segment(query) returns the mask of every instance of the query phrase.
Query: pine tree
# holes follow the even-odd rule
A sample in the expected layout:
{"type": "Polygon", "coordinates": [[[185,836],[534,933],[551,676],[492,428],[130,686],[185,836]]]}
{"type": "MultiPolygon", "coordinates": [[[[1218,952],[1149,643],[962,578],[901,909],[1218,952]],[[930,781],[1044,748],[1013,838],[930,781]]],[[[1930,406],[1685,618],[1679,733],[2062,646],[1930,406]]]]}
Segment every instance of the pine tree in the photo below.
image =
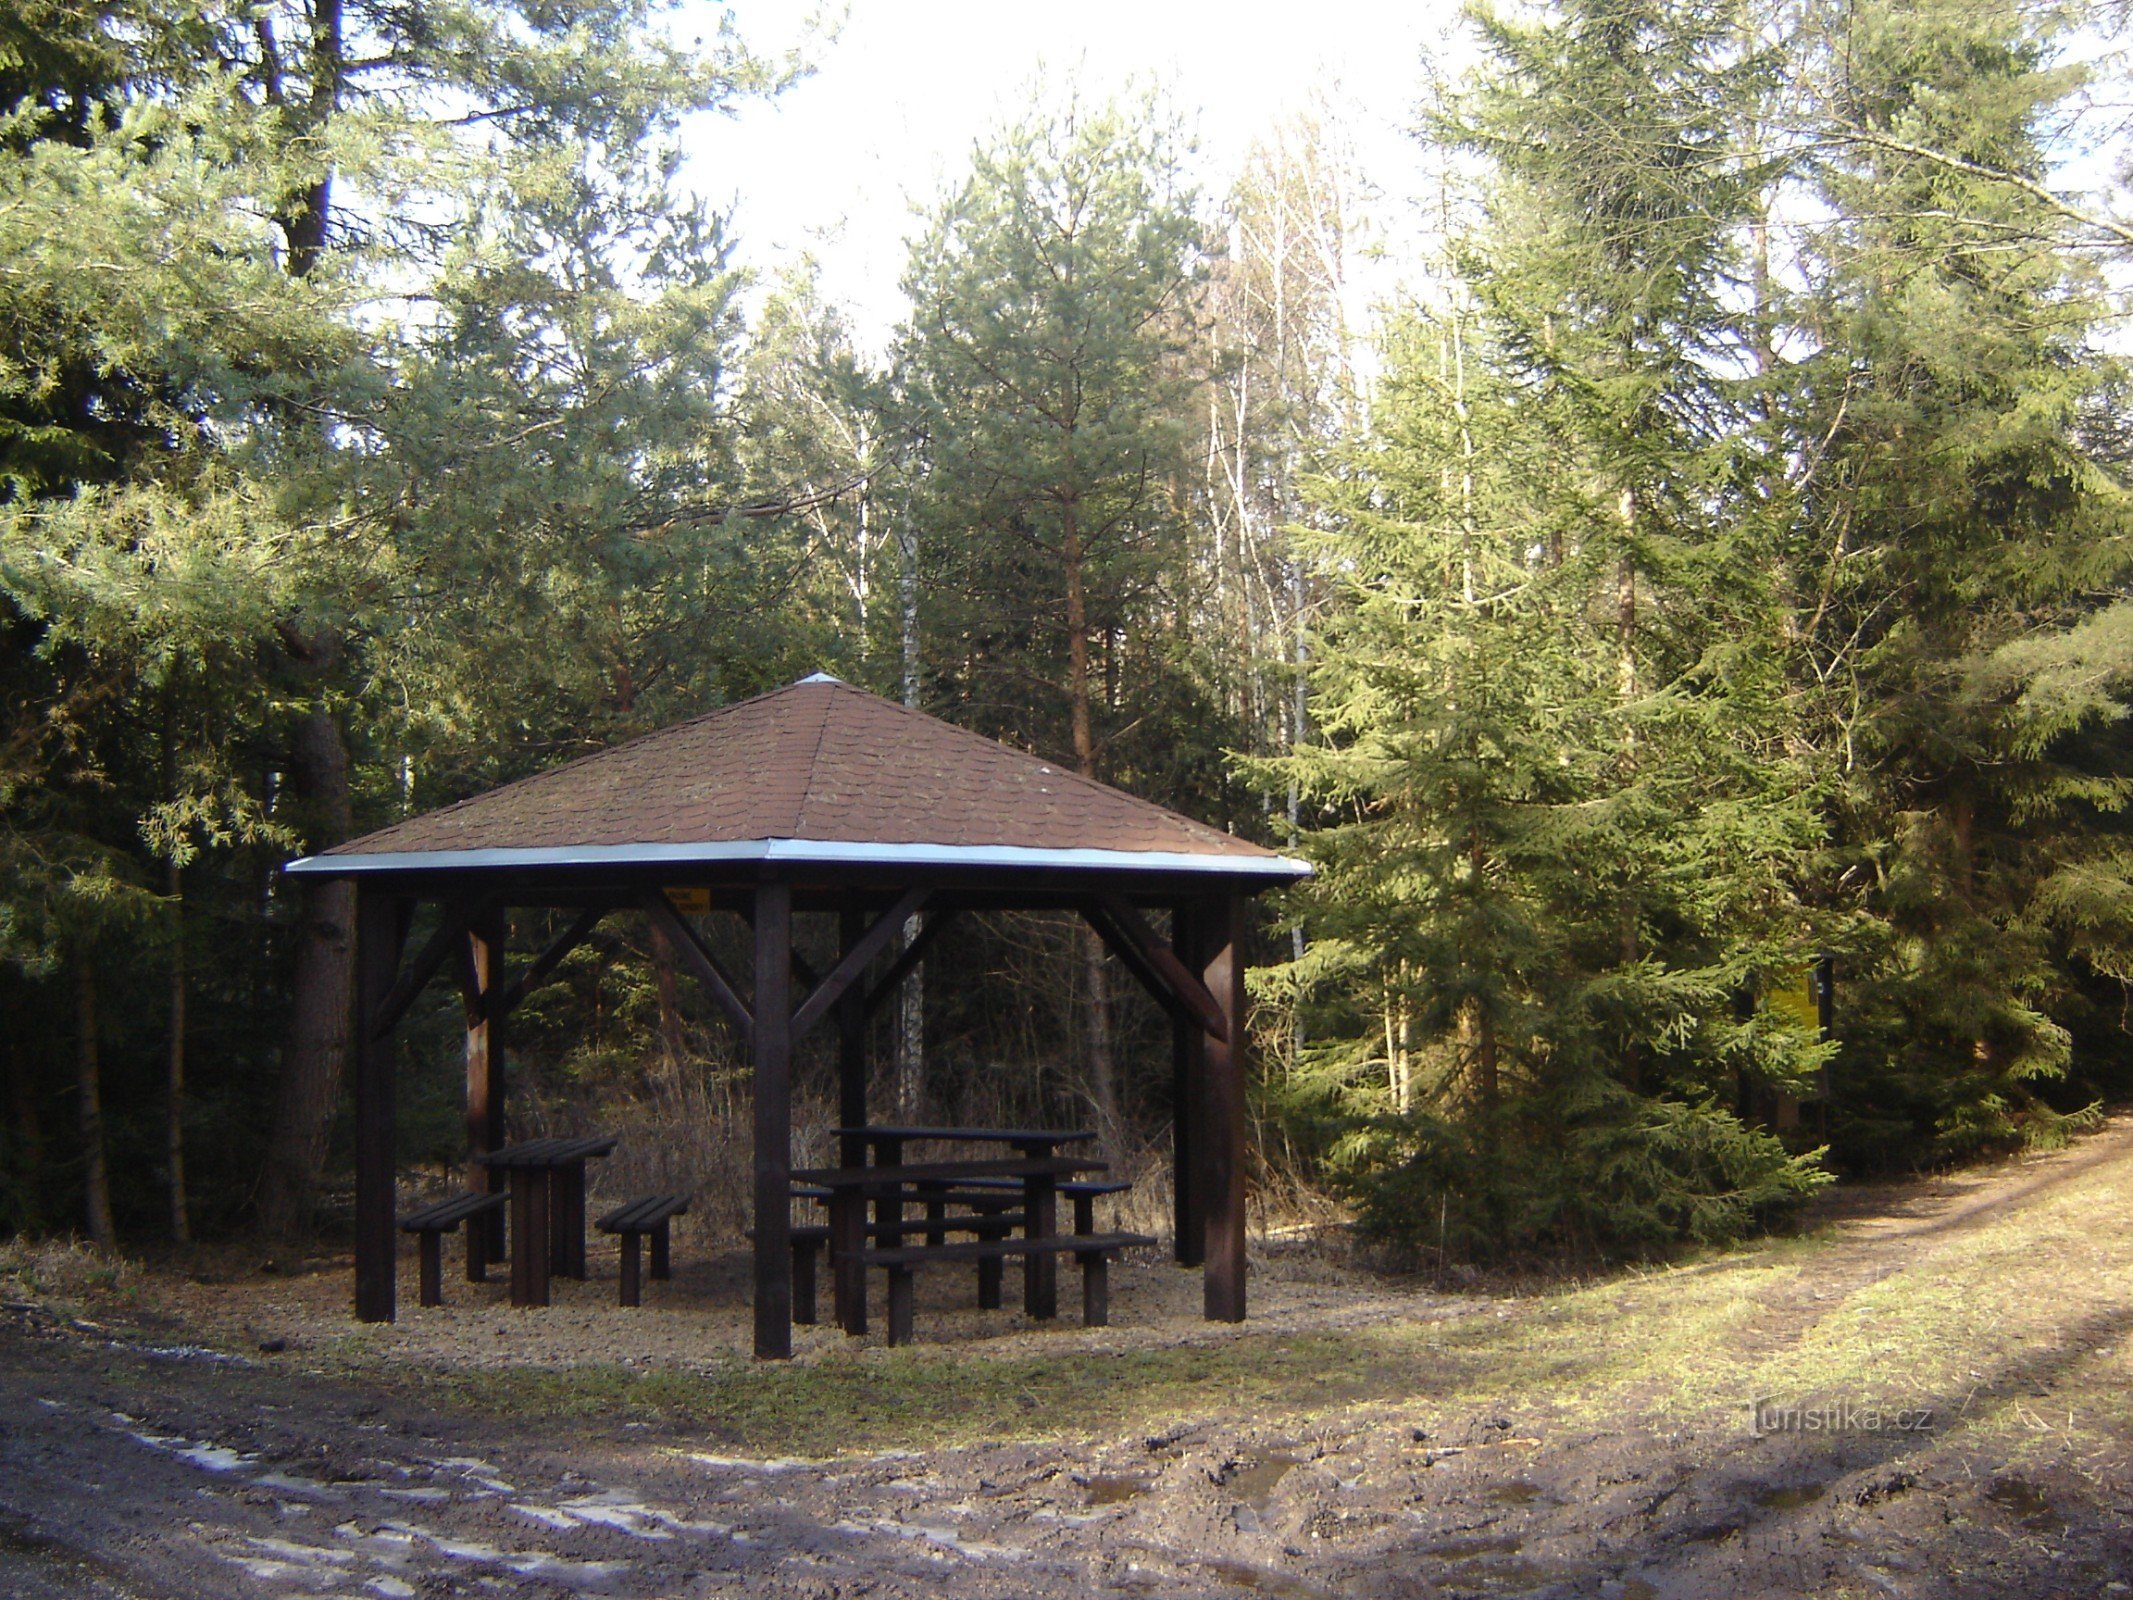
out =
{"type": "MultiPolygon", "coordinates": [[[[970,178],[940,206],[915,248],[906,287],[914,308],[897,357],[924,473],[914,515],[928,533],[922,548],[932,689],[982,730],[1066,759],[1079,773],[1171,797],[1219,764],[1197,688],[1170,656],[1184,558],[1188,323],[1199,230],[1179,174],[1179,144],[1151,106],[1090,106],[1071,100],[1017,124],[976,155],[970,178]]],[[[1121,1131],[1104,952],[1092,933],[1082,940],[1089,1090],[1109,1140],[1121,1131]]]]}

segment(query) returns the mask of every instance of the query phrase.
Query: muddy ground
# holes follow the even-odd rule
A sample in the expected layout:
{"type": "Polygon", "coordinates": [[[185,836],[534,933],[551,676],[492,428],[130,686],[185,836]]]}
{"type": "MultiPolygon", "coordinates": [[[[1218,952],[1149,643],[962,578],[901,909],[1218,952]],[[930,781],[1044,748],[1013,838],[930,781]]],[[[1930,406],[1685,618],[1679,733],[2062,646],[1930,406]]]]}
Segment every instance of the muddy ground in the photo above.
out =
{"type": "Polygon", "coordinates": [[[1108,1331],[1045,1328],[962,1312],[967,1284],[930,1285],[915,1351],[811,1335],[794,1365],[768,1371],[734,1354],[738,1315],[699,1304],[735,1270],[711,1261],[629,1321],[600,1304],[599,1278],[549,1313],[513,1313],[458,1283],[446,1308],[377,1334],[345,1322],[345,1271],[260,1274],[257,1264],[152,1268],[84,1284],[18,1259],[0,1316],[0,1596],[1250,1596],[2083,1596],[2133,1591],[2133,1122],[2121,1121],[2071,1150],[1952,1179],[1839,1193],[1809,1234],[1677,1267],[1519,1294],[1448,1296],[1370,1276],[1315,1248],[1269,1249],[1254,1260],[1260,1316],[1241,1330],[1210,1329],[1188,1315],[1197,1281],[1155,1260],[1120,1275],[1108,1331]]]}

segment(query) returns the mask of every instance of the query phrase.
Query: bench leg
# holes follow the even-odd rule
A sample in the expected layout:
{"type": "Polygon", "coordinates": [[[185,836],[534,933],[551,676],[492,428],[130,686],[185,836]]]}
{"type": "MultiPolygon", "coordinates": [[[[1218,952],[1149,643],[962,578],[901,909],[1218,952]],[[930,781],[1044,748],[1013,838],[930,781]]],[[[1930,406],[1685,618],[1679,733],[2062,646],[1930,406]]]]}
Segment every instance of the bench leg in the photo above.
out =
{"type": "Polygon", "coordinates": [[[1086,1194],[1077,1194],[1073,1196],[1074,1216],[1074,1227],[1076,1235],[1087,1237],[1095,1232],[1093,1216],[1094,1197],[1086,1194]]]}
{"type": "Polygon", "coordinates": [[[811,1326],[817,1322],[816,1289],[816,1245],[812,1239],[793,1238],[792,1243],[792,1288],[793,1320],[796,1324],[811,1326]]]}
{"type": "Polygon", "coordinates": [[[442,1305],[441,1284],[441,1231],[434,1229],[426,1229],[419,1234],[420,1270],[419,1304],[425,1307],[433,1307],[442,1305]]]}
{"type": "Polygon", "coordinates": [[[621,1256],[620,1271],[619,1304],[625,1307],[638,1307],[641,1303],[640,1253],[640,1235],[634,1232],[625,1232],[620,1235],[621,1256]]]}
{"type": "Polygon", "coordinates": [[[888,1269],[889,1300],[888,1343],[892,1345],[908,1344],[913,1338],[914,1287],[913,1282],[914,1275],[910,1268],[893,1266],[888,1269]]]}
{"type": "MultiPolygon", "coordinates": [[[[1002,1258],[988,1257],[977,1261],[977,1305],[982,1310],[1001,1309],[1004,1272],[1002,1258]]],[[[1008,1224],[988,1214],[985,1221],[974,1230],[980,1241],[991,1242],[1006,1239],[1011,1231],[1008,1224]]]]}
{"type": "Polygon", "coordinates": [[[657,1281],[665,1281],[671,1278],[670,1261],[670,1223],[664,1220],[657,1224],[651,1235],[650,1252],[650,1277],[657,1281]]]}
{"type": "Polygon", "coordinates": [[[1106,1253],[1090,1252],[1081,1257],[1083,1301],[1083,1324],[1088,1327],[1103,1327],[1108,1325],[1108,1257],[1106,1253]]]}

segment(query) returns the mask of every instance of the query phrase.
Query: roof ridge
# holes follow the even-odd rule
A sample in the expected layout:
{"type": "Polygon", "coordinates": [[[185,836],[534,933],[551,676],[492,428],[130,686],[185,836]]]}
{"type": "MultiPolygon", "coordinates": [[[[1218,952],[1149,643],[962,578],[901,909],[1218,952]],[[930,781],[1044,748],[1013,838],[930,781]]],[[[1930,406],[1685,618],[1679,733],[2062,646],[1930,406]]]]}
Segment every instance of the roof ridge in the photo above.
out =
{"type": "MultiPolygon", "coordinates": [[[[795,807],[790,831],[792,836],[799,837],[806,818],[808,803],[813,794],[825,747],[833,701],[824,695],[813,750],[809,756],[806,774],[795,807]]],[[[819,684],[824,687],[851,689],[850,685],[824,674],[816,674],[790,687],[819,684]]]]}

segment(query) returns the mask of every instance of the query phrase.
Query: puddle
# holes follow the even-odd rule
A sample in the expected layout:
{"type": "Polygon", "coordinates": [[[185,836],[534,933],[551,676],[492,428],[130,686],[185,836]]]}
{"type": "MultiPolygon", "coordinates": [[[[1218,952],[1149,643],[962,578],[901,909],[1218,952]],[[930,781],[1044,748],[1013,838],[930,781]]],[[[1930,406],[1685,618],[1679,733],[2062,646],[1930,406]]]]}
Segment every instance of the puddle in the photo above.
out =
{"type": "Polygon", "coordinates": [[[1216,1482],[1247,1504],[1263,1510],[1279,1484],[1298,1463],[1297,1458],[1285,1452],[1271,1452],[1265,1456],[1248,1464],[1232,1463],[1224,1468],[1216,1482]]]}
{"type": "Polygon", "coordinates": [[[2029,1530],[2048,1533],[2064,1533],[2066,1526],[2065,1519],[2056,1511],[2042,1491],[2026,1480],[2016,1476],[2004,1476],[1993,1480],[1986,1492],[1986,1498],[1995,1505],[2013,1514],[2020,1525],[2029,1530]]]}
{"type": "Polygon", "coordinates": [[[1444,1560],[1469,1561],[1484,1556],[1517,1554],[1523,1547],[1523,1539],[1509,1536],[1478,1536],[1449,1539],[1424,1547],[1424,1554],[1444,1560]]]}
{"type": "Polygon", "coordinates": [[[1092,1506],[1114,1505],[1147,1495],[1152,1489],[1152,1478],[1125,1474],[1097,1474],[1088,1477],[1082,1482],[1087,1494],[1087,1503],[1092,1506]]]}
{"type": "Polygon", "coordinates": [[[1754,1495],[1754,1504],[1760,1508],[1781,1511],[1794,1510],[1821,1501],[1827,1488],[1825,1480],[1796,1485],[1768,1487],[1754,1495]]]}
{"type": "Polygon", "coordinates": [[[1328,1592],[1289,1575],[1241,1562],[1219,1559],[1208,1559],[1199,1563],[1199,1569],[1224,1581],[1253,1591],[1278,1597],[1282,1600],[1328,1600],[1328,1592]]]}
{"type": "Polygon", "coordinates": [[[1493,1487],[1487,1493],[1486,1498],[1496,1504],[1510,1506],[1529,1506],[1537,1503],[1558,1504],[1538,1484],[1525,1480],[1514,1480],[1493,1487]]]}

